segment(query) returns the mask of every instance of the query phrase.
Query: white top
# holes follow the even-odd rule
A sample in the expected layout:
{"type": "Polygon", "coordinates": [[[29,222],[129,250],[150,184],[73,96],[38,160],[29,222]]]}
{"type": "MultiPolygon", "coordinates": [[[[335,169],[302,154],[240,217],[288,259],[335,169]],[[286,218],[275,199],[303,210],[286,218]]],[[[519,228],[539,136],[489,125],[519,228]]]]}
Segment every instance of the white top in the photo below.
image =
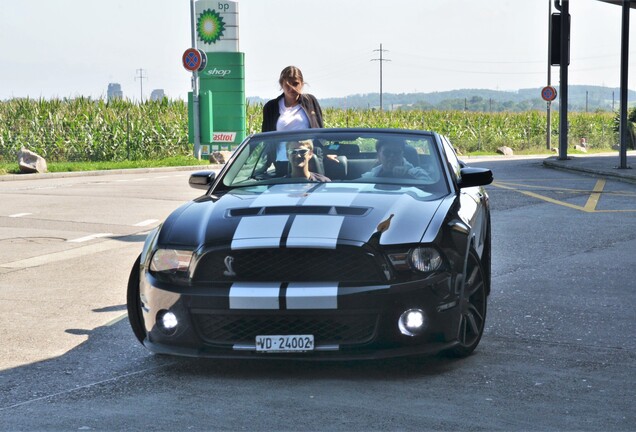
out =
{"type": "Polygon", "coordinates": [[[279,111],[280,115],[277,121],[276,128],[277,131],[286,130],[293,130],[306,129],[310,128],[309,120],[300,104],[290,107],[285,106],[284,98],[279,99],[279,111]]]}
{"type": "MultiPolygon", "coordinates": [[[[279,113],[280,115],[277,121],[276,128],[277,131],[286,130],[292,130],[309,129],[310,127],[309,120],[305,112],[302,108],[300,104],[290,107],[286,107],[285,104],[284,98],[279,99],[279,113]]],[[[286,144],[282,142],[278,145],[276,160],[283,161],[288,160],[286,152],[286,144]]]]}

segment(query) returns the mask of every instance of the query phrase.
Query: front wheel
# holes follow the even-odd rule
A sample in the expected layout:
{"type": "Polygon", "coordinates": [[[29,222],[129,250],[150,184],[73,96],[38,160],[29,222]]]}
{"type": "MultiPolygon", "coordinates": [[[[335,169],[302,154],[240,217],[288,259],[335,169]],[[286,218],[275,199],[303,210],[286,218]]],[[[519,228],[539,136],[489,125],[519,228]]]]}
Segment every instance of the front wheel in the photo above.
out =
{"type": "Polygon", "coordinates": [[[135,262],[131,271],[128,282],[127,295],[127,308],[129,321],[134,334],[139,341],[143,344],[143,342],[146,337],[146,333],[141,305],[140,292],[140,266],[141,254],[135,262]]]}
{"type": "Polygon", "coordinates": [[[446,352],[453,357],[465,357],[471,354],[475,349],[479,343],[484,330],[487,307],[487,290],[484,270],[476,253],[471,251],[468,258],[465,283],[460,302],[460,310],[461,312],[458,329],[458,338],[459,344],[446,352]]]}

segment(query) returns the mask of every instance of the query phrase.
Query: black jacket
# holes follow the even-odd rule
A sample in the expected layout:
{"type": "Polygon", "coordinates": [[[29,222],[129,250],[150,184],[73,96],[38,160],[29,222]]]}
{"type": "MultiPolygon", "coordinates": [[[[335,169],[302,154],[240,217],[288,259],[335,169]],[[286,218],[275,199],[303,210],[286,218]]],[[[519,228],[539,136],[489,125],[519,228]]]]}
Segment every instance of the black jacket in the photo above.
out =
{"type": "MultiPolygon", "coordinates": [[[[312,94],[300,94],[300,104],[309,120],[310,128],[324,128],[322,110],[317,100],[312,94]]],[[[263,112],[262,132],[275,131],[277,121],[280,115],[279,108],[279,100],[285,96],[282,94],[276,98],[269,101],[264,105],[263,112]]]]}

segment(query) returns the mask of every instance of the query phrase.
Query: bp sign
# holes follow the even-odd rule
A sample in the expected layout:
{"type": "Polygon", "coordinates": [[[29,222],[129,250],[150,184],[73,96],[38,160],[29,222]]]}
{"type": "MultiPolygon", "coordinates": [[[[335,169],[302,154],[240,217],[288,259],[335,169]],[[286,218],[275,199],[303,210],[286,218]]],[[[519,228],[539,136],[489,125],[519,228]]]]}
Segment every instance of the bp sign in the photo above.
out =
{"type": "MultiPolygon", "coordinates": [[[[206,154],[216,147],[228,146],[228,150],[242,142],[246,135],[246,111],[244,53],[239,51],[238,12],[238,2],[229,0],[196,0],[193,19],[196,49],[207,57],[207,63],[198,68],[199,133],[202,155],[206,154]]],[[[194,105],[190,103],[194,98],[189,94],[189,129],[190,142],[194,142],[194,129],[192,116],[194,111],[194,105]]],[[[190,66],[186,66],[184,58],[184,67],[195,67],[195,60],[190,66]]]]}
{"type": "Polygon", "coordinates": [[[543,100],[548,101],[552,101],[556,99],[557,93],[556,89],[552,86],[546,86],[542,89],[541,94],[543,100]]]}

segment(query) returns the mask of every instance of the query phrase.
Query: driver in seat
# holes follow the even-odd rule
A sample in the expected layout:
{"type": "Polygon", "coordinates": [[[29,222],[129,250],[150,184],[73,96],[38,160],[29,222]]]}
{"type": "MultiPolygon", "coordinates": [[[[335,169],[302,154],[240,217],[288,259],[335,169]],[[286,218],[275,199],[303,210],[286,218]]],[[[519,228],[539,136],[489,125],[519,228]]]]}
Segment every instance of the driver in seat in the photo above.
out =
{"type": "Polygon", "coordinates": [[[310,172],[309,169],[309,162],[313,155],[313,144],[311,140],[303,140],[301,141],[291,141],[287,143],[286,147],[291,169],[289,174],[285,177],[298,178],[304,178],[309,181],[318,182],[330,182],[331,180],[327,177],[318,173],[310,172]]]}

